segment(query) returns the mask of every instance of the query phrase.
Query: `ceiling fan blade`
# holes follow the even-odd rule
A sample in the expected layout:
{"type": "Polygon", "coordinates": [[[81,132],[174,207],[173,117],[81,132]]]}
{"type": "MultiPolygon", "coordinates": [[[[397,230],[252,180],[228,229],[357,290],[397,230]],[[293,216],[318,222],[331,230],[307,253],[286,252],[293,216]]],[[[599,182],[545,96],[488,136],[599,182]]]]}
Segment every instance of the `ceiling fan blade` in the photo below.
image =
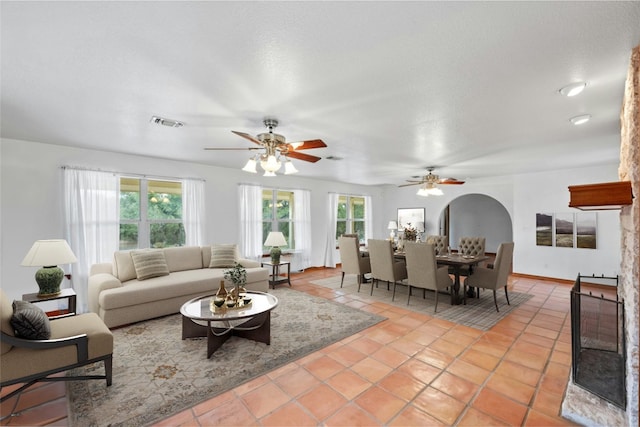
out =
{"type": "Polygon", "coordinates": [[[315,139],[313,140],[308,140],[291,143],[287,144],[289,151],[294,151],[310,149],[328,147],[321,139],[315,139]],[[303,144],[294,149],[295,145],[301,143],[303,144]]]}
{"type": "Polygon", "coordinates": [[[262,146],[262,142],[257,139],[253,136],[249,134],[242,132],[234,131],[230,131],[235,134],[251,141],[257,144],[262,146]]]}
{"type": "Polygon", "coordinates": [[[465,181],[461,181],[454,178],[444,178],[437,181],[438,184],[453,185],[460,185],[465,183],[465,181]]]}
{"type": "Polygon", "coordinates": [[[236,148],[226,147],[205,147],[204,150],[212,151],[221,150],[231,150],[235,151],[242,150],[242,151],[247,150],[259,150],[262,148],[260,147],[245,147],[239,148],[241,147],[236,148]]]}
{"type": "Polygon", "coordinates": [[[404,187],[408,186],[419,185],[423,183],[421,182],[413,182],[413,183],[398,185],[398,187],[404,187]]]}
{"type": "Polygon", "coordinates": [[[320,160],[322,158],[320,157],[314,156],[294,151],[290,151],[285,155],[288,157],[310,162],[314,163],[320,160]]]}

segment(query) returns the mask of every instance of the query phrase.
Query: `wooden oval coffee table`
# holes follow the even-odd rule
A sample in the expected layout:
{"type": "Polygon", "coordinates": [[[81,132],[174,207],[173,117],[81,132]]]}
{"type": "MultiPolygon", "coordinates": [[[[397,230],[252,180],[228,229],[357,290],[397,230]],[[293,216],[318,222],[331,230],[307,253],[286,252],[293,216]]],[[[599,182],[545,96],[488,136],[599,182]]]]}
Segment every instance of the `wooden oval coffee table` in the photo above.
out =
{"type": "Polygon", "coordinates": [[[224,342],[232,336],[236,336],[264,343],[270,346],[270,313],[278,304],[278,299],[273,295],[264,292],[248,291],[246,296],[251,299],[251,303],[244,307],[229,309],[216,309],[212,312],[210,302],[215,296],[214,294],[197,297],[183,304],[180,310],[182,317],[182,339],[207,336],[207,359],[211,356],[224,342]]]}

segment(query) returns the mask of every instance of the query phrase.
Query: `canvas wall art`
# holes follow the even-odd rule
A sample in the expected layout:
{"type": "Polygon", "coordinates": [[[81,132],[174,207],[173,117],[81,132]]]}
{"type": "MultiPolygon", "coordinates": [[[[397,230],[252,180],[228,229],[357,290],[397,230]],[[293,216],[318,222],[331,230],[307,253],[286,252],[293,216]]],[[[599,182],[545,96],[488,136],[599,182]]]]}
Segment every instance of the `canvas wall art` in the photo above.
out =
{"type": "Polygon", "coordinates": [[[541,246],[553,246],[553,214],[543,213],[536,213],[536,245],[541,246]]]}
{"type": "Polygon", "coordinates": [[[582,212],[576,214],[576,248],[596,249],[596,231],[597,227],[596,220],[596,212],[582,212]]]}
{"type": "Polygon", "coordinates": [[[555,247],[566,247],[570,248],[574,247],[574,213],[555,213],[555,247]]]}

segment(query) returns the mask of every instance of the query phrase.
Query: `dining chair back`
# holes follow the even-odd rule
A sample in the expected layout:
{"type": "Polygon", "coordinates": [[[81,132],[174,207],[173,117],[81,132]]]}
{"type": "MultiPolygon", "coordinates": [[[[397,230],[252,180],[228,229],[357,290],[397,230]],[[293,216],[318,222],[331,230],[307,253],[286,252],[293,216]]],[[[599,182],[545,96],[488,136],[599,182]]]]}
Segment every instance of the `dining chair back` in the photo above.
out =
{"type": "Polygon", "coordinates": [[[514,243],[509,241],[508,243],[501,243],[497,252],[493,268],[479,267],[474,270],[473,274],[467,277],[464,282],[465,304],[466,302],[466,293],[467,287],[475,287],[493,290],[494,301],[497,311],[499,311],[496,295],[496,289],[504,288],[507,304],[510,304],[507,291],[508,277],[510,273],[513,259],[514,243]]]}
{"type": "Polygon", "coordinates": [[[407,242],[405,246],[405,255],[409,289],[407,301],[407,305],[409,304],[412,287],[423,289],[423,298],[425,295],[424,289],[434,290],[435,294],[435,305],[434,312],[437,312],[438,296],[439,291],[453,286],[453,282],[449,275],[447,266],[438,267],[436,261],[434,246],[432,244],[407,242]]]}
{"type": "Polygon", "coordinates": [[[365,274],[371,273],[371,267],[369,257],[363,257],[360,252],[357,237],[347,237],[343,235],[338,240],[339,251],[341,260],[342,277],[341,280],[341,289],[343,285],[345,274],[357,274],[358,289],[359,290],[365,274]]]}
{"type": "Polygon", "coordinates": [[[448,236],[436,235],[428,235],[426,241],[426,243],[433,245],[436,252],[436,255],[440,254],[444,254],[449,246],[448,236]]]}
{"type": "Polygon", "coordinates": [[[486,237],[461,237],[459,241],[458,248],[458,252],[463,255],[480,256],[485,254],[485,247],[486,237]]]}
{"type": "Polygon", "coordinates": [[[389,282],[394,284],[392,301],[395,296],[396,284],[407,278],[407,273],[405,261],[400,261],[395,259],[391,240],[368,239],[368,246],[370,258],[372,282],[371,289],[371,295],[373,292],[373,286],[381,280],[387,282],[387,287],[389,290],[389,282]]]}

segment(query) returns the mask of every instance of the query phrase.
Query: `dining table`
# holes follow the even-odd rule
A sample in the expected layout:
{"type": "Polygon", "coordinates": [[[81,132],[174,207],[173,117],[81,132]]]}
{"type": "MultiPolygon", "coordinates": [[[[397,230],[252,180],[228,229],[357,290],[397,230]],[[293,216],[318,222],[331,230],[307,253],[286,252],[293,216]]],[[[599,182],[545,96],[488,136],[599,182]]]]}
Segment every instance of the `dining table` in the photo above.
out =
{"type": "MultiPolygon", "coordinates": [[[[436,255],[436,263],[439,265],[451,266],[454,274],[454,279],[453,292],[451,292],[451,305],[458,305],[463,303],[463,296],[460,295],[460,274],[463,267],[468,266],[471,275],[473,270],[479,263],[488,260],[490,257],[483,255],[477,256],[458,254],[460,253],[453,253],[449,254],[440,254],[436,255]]],[[[394,258],[405,260],[405,252],[394,252],[394,258]]]]}

